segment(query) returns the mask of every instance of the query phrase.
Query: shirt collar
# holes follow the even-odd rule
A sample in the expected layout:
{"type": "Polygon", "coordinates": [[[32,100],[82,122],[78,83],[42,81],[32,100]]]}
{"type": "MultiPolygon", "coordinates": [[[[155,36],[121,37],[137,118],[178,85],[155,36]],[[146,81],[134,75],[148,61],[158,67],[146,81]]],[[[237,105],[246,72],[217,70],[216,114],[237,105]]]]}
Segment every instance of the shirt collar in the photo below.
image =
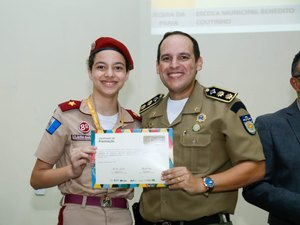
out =
{"type": "MultiPolygon", "coordinates": [[[[118,108],[119,116],[118,121],[120,121],[121,120],[120,115],[123,115],[124,123],[133,122],[134,120],[127,110],[122,107],[121,106],[118,102],[118,108]]],[[[87,103],[87,99],[84,99],[81,104],[80,107],[80,111],[85,114],[90,115],[91,115],[91,114],[88,107],[87,103]]]]}

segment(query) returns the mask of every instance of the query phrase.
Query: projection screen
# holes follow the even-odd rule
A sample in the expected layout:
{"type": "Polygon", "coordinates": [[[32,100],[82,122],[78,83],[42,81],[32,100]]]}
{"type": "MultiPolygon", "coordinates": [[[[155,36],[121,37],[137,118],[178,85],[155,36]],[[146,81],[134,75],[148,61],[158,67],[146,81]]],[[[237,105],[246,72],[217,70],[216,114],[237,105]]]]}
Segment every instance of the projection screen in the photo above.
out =
{"type": "Polygon", "coordinates": [[[162,34],[175,28],[190,33],[233,33],[256,32],[293,31],[300,31],[300,0],[151,0],[151,34],[162,34]]]}

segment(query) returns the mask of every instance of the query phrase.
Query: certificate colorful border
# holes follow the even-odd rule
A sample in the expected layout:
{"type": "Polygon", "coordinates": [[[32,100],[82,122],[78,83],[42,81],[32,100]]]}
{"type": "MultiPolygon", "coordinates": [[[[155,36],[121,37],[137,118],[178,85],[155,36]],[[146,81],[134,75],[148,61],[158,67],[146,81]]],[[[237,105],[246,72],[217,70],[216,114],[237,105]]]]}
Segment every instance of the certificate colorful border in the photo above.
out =
{"type": "MultiPolygon", "coordinates": [[[[169,168],[173,167],[174,160],[173,159],[173,129],[171,128],[149,128],[147,129],[136,128],[132,129],[125,129],[103,130],[95,130],[91,131],[91,145],[95,147],[95,138],[97,133],[144,133],[163,132],[168,132],[169,142],[170,155],[169,162],[169,168]]],[[[140,188],[154,187],[158,188],[159,187],[166,187],[166,185],[164,184],[97,184],[96,181],[96,170],[94,160],[94,156],[92,156],[91,159],[92,166],[91,173],[92,187],[93,189],[106,188],[129,188],[142,187],[140,188]]]]}

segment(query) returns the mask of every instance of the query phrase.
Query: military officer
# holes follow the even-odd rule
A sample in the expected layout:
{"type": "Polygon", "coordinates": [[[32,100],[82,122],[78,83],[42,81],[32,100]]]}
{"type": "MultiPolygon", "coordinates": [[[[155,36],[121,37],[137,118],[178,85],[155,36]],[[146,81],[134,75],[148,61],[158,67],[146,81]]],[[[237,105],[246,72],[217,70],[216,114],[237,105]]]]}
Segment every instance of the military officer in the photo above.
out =
{"type": "Polygon", "coordinates": [[[245,106],[237,97],[236,93],[216,87],[205,88],[196,79],[197,72],[201,70],[203,62],[197,41],[188,34],[180,31],[173,31],[165,34],[158,47],[156,68],[162,82],[168,89],[167,96],[158,95],[141,106],[142,126],[148,128],[160,128],[164,127],[173,128],[174,140],[174,167],[162,172],[162,178],[168,186],[167,188],[144,188],[140,200],[140,213],[143,218],[141,224],[232,224],[229,214],[233,214],[237,202],[238,188],[262,179],[265,173],[265,160],[261,144],[250,115],[245,106]]]}

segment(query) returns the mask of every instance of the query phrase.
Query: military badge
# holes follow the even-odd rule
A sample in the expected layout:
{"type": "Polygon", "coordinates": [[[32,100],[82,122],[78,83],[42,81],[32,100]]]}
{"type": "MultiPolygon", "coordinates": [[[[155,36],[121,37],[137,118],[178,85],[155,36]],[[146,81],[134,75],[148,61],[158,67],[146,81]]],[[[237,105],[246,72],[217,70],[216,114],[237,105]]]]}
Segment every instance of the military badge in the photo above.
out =
{"type": "Polygon", "coordinates": [[[90,127],[88,123],[84,121],[82,121],[79,126],[79,130],[83,133],[84,133],[84,134],[89,132],[90,131],[90,127]]]}
{"type": "Polygon", "coordinates": [[[215,88],[211,89],[209,91],[210,96],[211,95],[213,95],[217,93],[215,88]]]}
{"type": "Polygon", "coordinates": [[[233,94],[229,93],[230,94],[226,94],[225,99],[230,100],[233,98],[233,94]]]}
{"type": "Polygon", "coordinates": [[[56,119],[57,118],[52,117],[49,122],[48,125],[48,127],[46,129],[47,132],[52,135],[61,125],[61,122],[56,119]]]}
{"type": "Polygon", "coordinates": [[[81,105],[81,101],[73,100],[69,100],[69,101],[59,104],[59,106],[62,111],[63,112],[74,109],[79,109],[80,105],[81,105]]]}
{"type": "Polygon", "coordinates": [[[163,99],[164,95],[165,94],[159,94],[157,95],[145,103],[141,105],[139,113],[140,113],[140,114],[144,112],[150,108],[157,104],[163,99]]]}
{"type": "Polygon", "coordinates": [[[192,128],[194,132],[196,132],[200,130],[201,128],[201,126],[197,123],[195,124],[194,124],[192,128]]]}
{"type": "Polygon", "coordinates": [[[230,91],[215,87],[205,88],[205,94],[207,97],[215,99],[226,103],[230,103],[237,95],[238,94],[230,91]]]}
{"type": "Polygon", "coordinates": [[[204,121],[205,123],[206,117],[207,116],[203,113],[201,113],[197,115],[196,119],[196,123],[193,125],[192,130],[195,132],[199,131],[201,128],[204,121]]]}
{"type": "Polygon", "coordinates": [[[244,127],[248,133],[252,135],[256,134],[256,131],[255,126],[251,117],[248,113],[247,115],[240,116],[240,118],[242,122],[244,127]]]}
{"type": "Polygon", "coordinates": [[[199,113],[201,114],[197,115],[197,117],[196,121],[201,122],[199,123],[204,122],[205,122],[206,118],[206,115],[203,113],[199,113]]]}
{"type": "Polygon", "coordinates": [[[224,92],[223,91],[219,91],[217,94],[218,97],[223,97],[224,96],[224,92]]]}

